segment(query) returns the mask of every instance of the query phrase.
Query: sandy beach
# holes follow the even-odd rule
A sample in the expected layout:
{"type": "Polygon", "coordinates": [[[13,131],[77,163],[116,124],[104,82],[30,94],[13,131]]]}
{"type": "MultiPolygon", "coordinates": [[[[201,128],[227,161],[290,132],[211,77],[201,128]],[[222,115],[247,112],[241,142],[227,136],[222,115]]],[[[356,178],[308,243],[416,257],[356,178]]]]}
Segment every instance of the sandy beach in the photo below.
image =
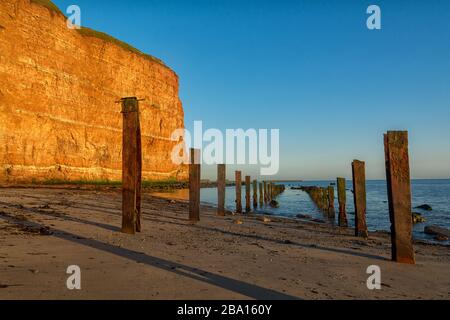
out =
{"type": "Polygon", "coordinates": [[[143,194],[143,232],[134,236],[121,234],[121,189],[91,190],[47,188],[2,188],[0,194],[0,299],[450,299],[450,249],[444,246],[415,243],[417,265],[402,265],[390,261],[390,240],[387,234],[373,232],[368,240],[354,237],[352,230],[336,228],[304,220],[295,220],[249,215],[230,215],[218,218],[214,208],[202,206],[201,221],[195,225],[187,221],[188,203],[184,200],[174,200],[148,194],[143,194]],[[78,265],[81,269],[82,290],[68,290],[66,285],[68,265],[78,265]],[[366,269],[370,265],[377,265],[381,268],[382,290],[368,290],[366,269]]]}

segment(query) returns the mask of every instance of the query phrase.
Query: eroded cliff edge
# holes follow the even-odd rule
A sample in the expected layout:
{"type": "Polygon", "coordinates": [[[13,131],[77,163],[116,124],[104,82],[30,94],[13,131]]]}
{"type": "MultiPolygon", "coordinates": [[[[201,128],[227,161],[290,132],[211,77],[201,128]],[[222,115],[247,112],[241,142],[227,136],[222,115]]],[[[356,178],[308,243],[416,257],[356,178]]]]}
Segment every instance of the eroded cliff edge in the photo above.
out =
{"type": "Polygon", "coordinates": [[[48,180],[121,180],[122,118],[119,104],[114,103],[121,97],[134,96],[145,99],[141,104],[141,118],[143,157],[143,178],[147,180],[176,179],[186,179],[186,168],[172,163],[170,156],[173,146],[179,142],[171,140],[171,134],[175,129],[184,127],[184,117],[182,105],[178,95],[178,76],[157,59],[134,52],[114,42],[67,28],[65,18],[61,13],[29,0],[0,0],[0,182],[26,182],[48,180]]]}

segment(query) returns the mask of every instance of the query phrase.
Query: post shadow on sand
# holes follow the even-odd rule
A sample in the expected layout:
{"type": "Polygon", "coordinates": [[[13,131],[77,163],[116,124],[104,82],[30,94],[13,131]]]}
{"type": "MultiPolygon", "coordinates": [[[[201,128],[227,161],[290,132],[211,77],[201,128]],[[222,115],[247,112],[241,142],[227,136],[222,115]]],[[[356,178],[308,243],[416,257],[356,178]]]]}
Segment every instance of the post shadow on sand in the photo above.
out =
{"type": "Polygon", "coordinates": [[[332,248],[315,245],[311,246],[288,240],[288,242],[285,240],[279,240],[266,237],[258,235],[236,233],[238,232],[227,231],[211,227],[202,226],[195,224],[196,225],[191,225],[168,221],[162,221],[154,218],[150,218],[143,214],[143,219],[161,223],[167,223],[182,226],[186,226],[210,231],[217,232],[227,235],[249,238],[250,239],[272,242],[280,244],[284,244],[298,246],[303,248],[307,248],[325,251],[342,254],[352,255],[354,256],[372,259],[385,261],[389,261],[389,260],[381,256],[370,254],[356,252],[344,249],[332,248]]]}
{"type": "MultiPolygon", "coordinates": [[[[124,248],[111,245],[92,239],[84,239],[72,233],[52,228],[53,236],[61,239],[79,244],[116,255],[125,258],[170,272],[189,278],[226,289],[248,297],[260,300],[299,300],[298,297],[293,296],[262,287],[209,272],[203,270],[167,260],[147,255],[143,253],[124,248]]],[[[43,228],[43,225],[35,222],[27,221],[19,221],[13,216],[6,213],[0,213],[0,218],[10,223],[22,226],[28,226],[36,228],[43,228]]]]}
{"type": "MultiPolygon", "coordinates": [[[[203,226],[195,224],[188,224],[188,220],[175,217],[158,215],[153,213],[149,214],[142,212],[142,217],[144,220],[153,221],[160,223],[166,223],[180,226],[198,228],[209,231],[221,233],[227,235],[243,237],[256,240],[268,241],[280,244],[285,244],[284,240],[279,240],[257,235],[245,234],[222,230],[217,228],[203,226]],[[152,217],[163,217],[169,219],[175,219],[184,221],[187,223],[183,223],[171,221],[163,221],[152,217]]],[[[63,219],[74,222],[81,223],[101,228],[115,232],[119,232],[121,228],[114,226],[98,222],[94,222],[80,218],[76,218],[65,215],[60,215],[43,211],[38,209],[28,208],[9,204],[1,201],[0,204],[28,211],[32,213],[36,213],[63,219]]],[[[314,246],[302,244],[297,242],[289,241],[288,245],[293,245],[301,247],[325,251],[342,254],[346,254],[360,257],[378,260],[387,261],[384,257],[366,253],[356,252],[344,249],[326,247],[315,245],[314,246]]],[[[111,214],[120,215],[120,212],[114,213],[106,212],[111,214]]],[[[103,211],[99,210],[97,211],[101,212],[103,211]]]]}
{"type": "Polygon", "coordinates": [[[29,212],[29,213],[43,215],[50,217],[57,218],[73,222],[81,223],[105,229],[109,231],[120,232],[120,228],[112,225],[106,224],[99,222],[95,222],[79,218],[69,216],[65,214],[57,213],[56,211],[52,212],[48,212],[38,208],[28,208],[23,206],[17,205],[12,205],[8,203],[0,201],[0,205],[3,205],[8,207],[17,209],[29,212]]]}

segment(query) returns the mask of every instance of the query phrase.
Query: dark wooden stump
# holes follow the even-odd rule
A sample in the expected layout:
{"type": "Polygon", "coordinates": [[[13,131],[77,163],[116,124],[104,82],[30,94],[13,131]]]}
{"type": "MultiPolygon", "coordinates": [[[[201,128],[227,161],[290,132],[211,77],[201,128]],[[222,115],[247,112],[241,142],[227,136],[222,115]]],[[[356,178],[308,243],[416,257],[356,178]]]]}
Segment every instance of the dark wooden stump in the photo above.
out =
{"type": "Polygon", "coordinates": [[[408,144],[408,133],[405,131],[389,131],[384,136],[385,151],[386,173],[389,207],[391,226],[392,260],[401,263],[415,264],[415,255],[413,247],[412,226],[413,228],[411,209],[412,211],[411,198],[410,175],[409,163],[408,144]]]}
{"type": "Polygon", "coordinates": [[[190,152],[189,177],[189,221],[196,222],[200,220],[200,192],[201,170],[201,158],[199,149],[191,149],[190,152]]]}
{"type": "Polygon", "coordinates": [[[348,223],[346,215],[346,182],[345,178],[337,178],[338,199],[339,205],[339,226],[342,227],[347,227],[348,223]]]}
{"type": "Polygon", "coordinates": [[[268,201],[268,191],[267,182],[265,181],[263,182],[264,186],[264,202],[267,203],[268,201]]]}
{"type": "Polygon", "coordinates": [[[368,233],[366,223],[366,197],[365,174],[365,163],[358,160],[354,160],[352,164],[353,184],[354,196],[355,218],[355,236],[359,237],[363,237],[368,238],[368,233]]]}
{"type": "Polygon", "coordinates": [[[236,171],[235,174],[235,178],[236,198],[236,213],[242,213],[242,198],[241,200],[242,192],[242,178],[241,171],[236,171]]]}
{"type": "Polygon", "coordinates": [[[246,206],[245,210],[247,214],[248,213],[251,211],[251,178],[250,176],[246,176],[245,178],[245,182],[246,200],[246,206]]]}
{"type": "Polygon", "coordinates": [[[217,174],[217,178],[218,200],[218,215],[220,216],[224,216],[225,214],[225,201],[226,179],[226,165],[224,164],[218,164],[217,169],[218,170],[217,174]]]}
{"type": "Polygon", "coordinates": [[[264,203],[264,199],[263,184],[262,182],[259,182],[259,201],[260,207],[262,207],[264,203]]]}
{"type": "Polygon", "coordinates": [[[329,186],[328,189],[328,217],[333,219],[335,218],[335,214],[334,197],[334,190],[333,186],[329,186]]]}
{"type": "Polygon", "coordinates": [[[258,207],[258,184],[257,180],[253,180],[253,207],[256,208],[258,207]]]}

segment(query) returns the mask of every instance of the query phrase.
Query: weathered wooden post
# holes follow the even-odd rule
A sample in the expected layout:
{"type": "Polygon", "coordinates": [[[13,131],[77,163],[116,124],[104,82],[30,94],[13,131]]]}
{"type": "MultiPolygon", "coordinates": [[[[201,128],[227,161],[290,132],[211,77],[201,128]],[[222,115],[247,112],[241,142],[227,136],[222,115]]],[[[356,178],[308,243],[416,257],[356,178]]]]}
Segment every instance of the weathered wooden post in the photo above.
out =
{"type": "Polygon", "coordinates": [[[412,226],[411,209],[412,211],[411,200],[410,173],[409,165],[408,142],[408,135],[407,131],[389,131],[384,136],[385,151],[386,173],[389,207],[391,226],[392,260],[401,263],[415,264],[415,255],[413,247],[412,226]]]}
{"type": "Polygon", "coordinates": [[[358,160],[354,160],[352,164],[353,185],[354,195],[355,219],[355,236],[359,237],[363,237],[368,238],[368,233],[366,223],[366,197],[365,174],[365,163],[358,160]]]}
{"type": "Polygon", "coordinates": [[[258,184],[257,180],[253,180],[253,207],[256,208],[258,207],[258,184]]]}
{"type": "Polygon", "coordinates": [[[241,195],[242,191],[241,188],[242,182],[242,178],[241,171],[236,171],[235,174],[235,179],[236,197],[236,213],[242,213],[242,204],[241,195]]]}
{"type": "Polygon", "coordinates": [[[221,216],[225,216],[225,202],[226,180],[226,165],[224,164],[218,164],[217,169],[217,178],[218,200],[218,215],[221,216]]]}
{"type": "Polygon", "coordinates": [[[267,181],[265,181],[263,182],[264,186],[264,202],[267,203],[268,201],[268,196],[267,191],[268,193],[267,186],[267,181]]]}
{"type": "Polygon", "coordinates": [[[270,181],[268,184],[268,200],[269,202],[273,200],[272,188],[272,184],[270,181]]]}
{"type": "Polygon", "coordinates": [[[246,203],[245,212],[248,213],[251,211],[251,189],[250,191],[251,185],[251,178],[250,176],[246,176],[245,179],[245,183],[246,199],[246,203]]]}
{"type": "Polygon", "coordinates": [[[329,187],[328,185],[328,215],[329,217],[334,219],[335,217],[334,197],[334,187],[330,185],[329,187]]]}
{"type": "Polygon", "coordinates": [[[142,232],[141,221],[141,202],[142,180],[142,147],[141,132],[139,112],[139,105],[138,110],[137,116],[138,120],[137,131],[137,173],[136,196],[136,232],[142,232]]]}
{"type": "Polygon", "coordinates": [[[196,222],[200,220],[200,184],[201,178],[200,174],[201,170],[200,163],[201,161],[200,150],[191,148],[190,151],[189,177],[189,221],[196,222]]]}
{"type": "Polygon", "coordinates": [[[141,183],[142,158],[138,100],[135,96],[121,99],[122,104],[123,124],[122,147],[123,145],[122,156],[122,227],[121,232],[129,234],[134,234],[141,231],[140,215],[141,183]]]}
{"type": "Polygon", "coordinates": [[[320,188],[321,192],[321,208],[323,211],[327,211],[329,207],[328,201],[329,203],[328,194],[328,189],[323,187],[320,188]]]}
{"type": "Polygon", "coordinates": [[[346,182],[345,178],[337,178],[338,197],[339,207],[339,226],[342,227],[347,227],[348,223],[346,215],[346,182]]]}
{"type": "Polygon", "coordinates": [[[263,183],[261,182],[259,182],[259,201],[260,207],[262,207],[264,202],[264,200],[263,183]]]}

